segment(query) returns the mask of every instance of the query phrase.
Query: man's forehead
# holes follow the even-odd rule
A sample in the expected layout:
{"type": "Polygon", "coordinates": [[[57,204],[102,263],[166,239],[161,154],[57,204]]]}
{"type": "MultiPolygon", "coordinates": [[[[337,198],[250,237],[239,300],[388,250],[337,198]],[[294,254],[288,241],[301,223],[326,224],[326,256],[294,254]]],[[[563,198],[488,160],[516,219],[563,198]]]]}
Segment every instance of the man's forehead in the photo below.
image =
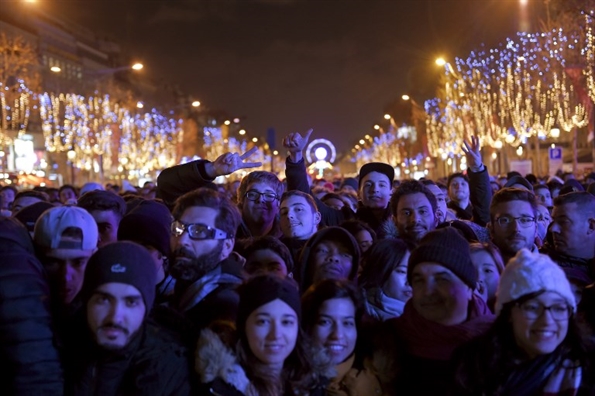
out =
{"type": "Polygon", "coordinates": [[[93,293],[101,293],[116,297],[135,297],[142,298],[141,292],[134,286],[126,283],[116,282],[109,282],[98,286],[93,293]]]}
{"type": "Polygon", "coordinates": [[[309,206],[309,204],[306,199],[306,198],[299,196],[296,195],[288,197],[282,201],[281,205],[282,207],[297,206],[309,206]]]}
{"type": "Polygon", "coordinates": [[[247,188],[247,191],[254,190],[260,192],[276,192],[274,188],[271,184],[264,182],[256,182],[249,184],[247,188]]]}
{"type": "Polygon", "coordinates": [[[413,268],[412,273],[413,275],[432,276],[443,274],[447,274],[451,275],[456,276],[452,271],[441,264],[437,262],[423,262],[418,264],[413,268]]]}
{"type": "Polygon", "coordinates": [[[403,196],[399,199],[398,206],[398,210],[405,209],[410,209],[424,207],[424,206],[429,207],[430,203],[428,199],[425,194],[421,193],[415,193],[413,194],[408,194],[403,196]]]}
{"type": "Polygon", "coordinates": [[[74,260],[87,259],[93,254],[94,250],[70,249],[50,249],[45,252],[46,257],[51,259],[64,261],[69,260],[74,260]]]}
{"type": "Polygon", "coordinates": [[[362,179],[362,186],[365,182],[370,181],[374,181],[379,182],[383,181],[387,183],[390,183],[388,176],[384,174],[379,172],[374,171],[365,175],[362,179]]]}

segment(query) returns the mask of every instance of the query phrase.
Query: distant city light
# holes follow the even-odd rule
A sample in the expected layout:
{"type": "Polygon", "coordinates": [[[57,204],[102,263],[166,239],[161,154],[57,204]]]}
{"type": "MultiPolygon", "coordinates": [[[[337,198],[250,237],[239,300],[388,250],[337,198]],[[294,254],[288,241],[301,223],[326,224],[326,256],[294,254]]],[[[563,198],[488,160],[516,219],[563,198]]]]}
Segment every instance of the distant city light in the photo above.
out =
{"type": "Polygon", "coordinates": [[[388,114],[385,114],[384,117],[386,120],[390,120],[391,118],[392,117],[388,114]]]}
{"type": "Polygon", "coordinates": [[[61,72],[61,68],[57,66],[53,66],[50,68],[50,72],[51,71],[55,73],[57,73],[61,72]]]}
{"type": "Polygon", "coordinates": [[[132,65],[132,69],[135,70],[139,70],[143,69],[144,65],[140,63],[134,63],[136,64],[132,65]]]}
{"type": "Polygon", "coordinates": [[[233,122],[237,124],[238,122],[239,124],[240,120],[239,118],[235,118],[234,117],[233,122]]]}
{"type": "Polygon", "coordinates": [[[231,121],[227,120],[223,123],[226,125],[230,125],[231,123],[231,121]]]}
{"type": "Polygon", "coordinates": [[[144,106],[143,102],[139,101],[138,101],[136,105],[136,107],[140,109],[144,108],[144,106]]]}
{"type": "Polygon", "coordinates": [[[198,107],[202,104],[198,101],[193,101],[191,105],[194,107],[198,107]]]}
{"type": "Polygon", "coordinates": [[[239,130],[239,132],[240,135],[245,135],[246,133],[247,132],[243,129],[239,130]]]}
{"type": "Polygon", "coordinates": [[[405,94],[403,95],[402,96],[402,100],[406,101],[410,100],[410,96],[406,94],[405,94]]]}

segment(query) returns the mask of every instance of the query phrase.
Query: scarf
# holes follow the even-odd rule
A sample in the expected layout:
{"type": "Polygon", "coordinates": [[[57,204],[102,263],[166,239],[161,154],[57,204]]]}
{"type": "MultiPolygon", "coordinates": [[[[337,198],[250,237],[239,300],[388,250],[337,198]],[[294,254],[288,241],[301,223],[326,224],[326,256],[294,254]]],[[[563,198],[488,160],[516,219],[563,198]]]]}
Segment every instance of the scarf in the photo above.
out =
{"type": "Polygon", "coordinates": [[[234,284],[238,285],[242,283],[242,279],[234,275],[222,272],[220,265],[218,267],[206,274],[191,285],[185,290],[178,304],[178,308],[180,312],[188,311],[202,301],[205,297],[216,289],[221,285],[228,284],[234,284]]]}
{"type": "Polygon", "coordinates": [[[405,302],[388,296],[379,288],[375,288],[368,290],[364,290],[366,311],[372,317],[377,320],[383,321],[401,316],[405,306],[405,302]]]}
{"type": "Polygon", "coordinates": [[[405,305],[404,311],[402,316],[394,320],[393,325],[399,338],[407,348],[407,352],[415,357],[433,360],[449,360],[454,350],[464,343],[484,333],[492,324],[495,318],[484,301],[474,294],[469,304],[467,321],[457,325],[448,326],[429,321],[417,313],[410,299],[405,305]]]}
{"type": "Polygon", "coordinates": [[[500,396],[531,396],[540,394],[544,396],[575,396],[579,389],[582,377],[582,370],[578,362],[574,362],[569,359],[564,359],[556,352],[545,355],[542,355],[521,364],[513,370],[500,388],[496,394],[500,396]]]}

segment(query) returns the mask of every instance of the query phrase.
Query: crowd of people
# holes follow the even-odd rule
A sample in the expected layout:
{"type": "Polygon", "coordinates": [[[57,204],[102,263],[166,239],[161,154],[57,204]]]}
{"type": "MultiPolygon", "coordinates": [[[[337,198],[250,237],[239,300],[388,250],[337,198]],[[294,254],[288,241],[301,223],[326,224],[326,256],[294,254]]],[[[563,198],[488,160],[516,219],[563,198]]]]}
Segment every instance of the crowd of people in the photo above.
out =
{"type": "Polygon", "coordinates": [[[500,178],[488,175],[477,138],[463,143],[468,169],[439,180],[396,180],[392,164],[368,163],[361,167],[357,177],[331,181],[310,180],[303,157],[311,132],[289,134],[282,142],[288,153],[284,181],[269,171],[250,171],[239,181],[217,186],[215,178],[261,165],[249,160],[254,150],[190,162],[163,170],[156,181],[130,191],[119,191],[118,186],[87,183],[79,189],[66,184],[58,189],[1,187],[0,197],[0,354],[3,395],[467,395],[595,395],[595,173],[582,177],[568,173],[544,178],[512,172],[500,178]]]}

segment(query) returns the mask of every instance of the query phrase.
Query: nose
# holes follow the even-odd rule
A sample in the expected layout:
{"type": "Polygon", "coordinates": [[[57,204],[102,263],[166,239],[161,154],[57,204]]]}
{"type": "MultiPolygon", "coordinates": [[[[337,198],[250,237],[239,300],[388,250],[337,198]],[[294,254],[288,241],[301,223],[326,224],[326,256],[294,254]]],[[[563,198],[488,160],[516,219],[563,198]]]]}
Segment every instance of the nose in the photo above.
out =
{"type": "Polygon", "coordinates": [[[74,277],[74,272],[75,272],[72,266],[67,264],[65,264],[61,266],[61,276],[65,283],[68,283],[72,281],[74,277]]]}
{"type": "Polygon", "coordinates": [[[560,232],[560,228],[558,224],[556,222],[552,222],[550,226],[549,225],[549,230],[554,233],[558,233],[560,232]]]}
{"type": "Polygon", "coordinates": [[[271,321],[271,326],[268,334],[268,338],[273,340],[279,338],[280,334],[281,325],[276,321],[272,320],[274,321],[271,321]]]}
{"type": "Polygon", "coordinates": [[[123,308],[123,304],[116,302],[111,307],[109,315],[109,319],[115,323],[117,324],[121,323],[123,315],[124,310],[123,308]]]}
{"type": "Polygon", "coordinates": [[[329,252],[326,259],[327,262],[338,262],[339,260],[339,254],[341,254],[337,251],[331,251],[333,252],[329,252]]]}
{"type": "Polygon", "coordinates": [[[555,321],[552,316],[551,310],[549,309],[545,309],[538,319],[537,321],[541,323],[545,323],[547,324],[554,323],[555,321]]]}
{"type": "Polygon", "coordinates": [[[418,212],[414,211],[411,214],[410,219],[410,223],[415,224],[416,224],[420,222],[421,218],[418,212]]]}
{"type": "Polygon", "coordinates": [[[334,323],[331,333],[329,334],[329,338],[334,340],[341,339],[343,335],[343,326],[339,323],[334,323]]]}

